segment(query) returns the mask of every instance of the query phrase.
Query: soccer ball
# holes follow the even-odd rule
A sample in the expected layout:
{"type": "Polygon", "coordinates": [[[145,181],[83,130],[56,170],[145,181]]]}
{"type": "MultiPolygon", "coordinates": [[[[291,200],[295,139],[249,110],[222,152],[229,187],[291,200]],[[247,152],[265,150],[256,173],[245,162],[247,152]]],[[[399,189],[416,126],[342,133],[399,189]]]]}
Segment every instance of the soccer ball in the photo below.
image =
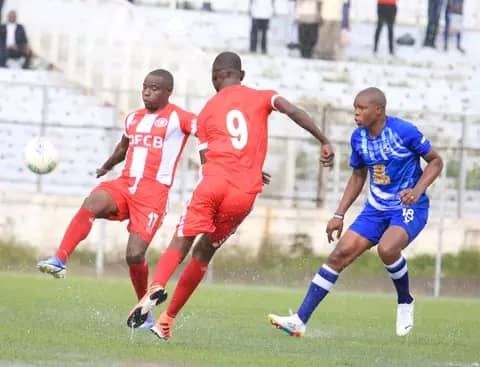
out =
{"type": "Polygon", "coordinates": [[[46,174],[52,172],[58,164],[59,157],[57,151],[53,145],[48,139],[40,137],[31,139],[27,144],[25,148],[25,161],[29,170],[37,174],[46,174]]]}

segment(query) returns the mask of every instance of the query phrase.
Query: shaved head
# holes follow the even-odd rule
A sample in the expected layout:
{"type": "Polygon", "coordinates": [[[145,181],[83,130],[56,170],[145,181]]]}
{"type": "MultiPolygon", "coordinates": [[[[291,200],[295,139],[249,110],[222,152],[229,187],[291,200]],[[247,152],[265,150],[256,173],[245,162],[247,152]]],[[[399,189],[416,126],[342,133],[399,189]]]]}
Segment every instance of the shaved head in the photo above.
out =
{"type": "Polygon", "coordinates": [[[240,84],[243,79],[245,74],[242,68],[242,63],[239,55],[233,52],[227,52],[229,51],[218,54],[213,63],[212,68],[212,82],[214,87],[217,92],[226,87],[234,85],[240,84]]]}
{"type": "Polygon", "coordinates": [[[173,75],[168,71],[164,69],[157,69],[150,72],[149,75],[152,75],[160,77],[166,82],[168,90],[172,91],[174,86],[174,82],[173,75]]]}
{"type": "Polygon", "coordinates": [[[230,69],[241,71],[242,69],[242,64],[239,55],[233,52],[222,52],[216,57],[213,63],[213,70],[230,69]]]}
{"type": "Polygon", "coordinates": [[[366,97],[371,104],[385,108],[386,106],[386,98],[384,92],[379,89],[374,87],[370,87],[360,91],[357,95],[357,97],[366,97]]]}

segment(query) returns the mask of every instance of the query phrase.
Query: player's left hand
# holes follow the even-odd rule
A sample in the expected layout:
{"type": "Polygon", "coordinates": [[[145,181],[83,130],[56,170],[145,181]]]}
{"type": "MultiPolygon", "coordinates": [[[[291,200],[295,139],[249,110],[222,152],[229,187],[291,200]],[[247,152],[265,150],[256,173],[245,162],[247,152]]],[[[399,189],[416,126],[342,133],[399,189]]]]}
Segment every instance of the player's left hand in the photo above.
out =
{"type": "Polygon", "coordinates": [[[321,148],[320,161],[324,167],[329,167],[333,166],[334,154],[332,146],[328,143],[329,144],[323,144],[321,148]]]}
{"type": "Polygon", "coordinates": [[[422,193],[417,190],[414,188],[409,188],[401,191],[399,194],[400,199],[403,205],[411,205],[415,204],[421,195],[422,193]]]}
{"type": "Polygon", "coordinates": [[[103,176],[109,172],[109,170],[102,167],[96,170],[96,178],[99,178],[103,176]]]}
{"type": "Polygon", "coordinates": [[[266,185],[270,184],[271,180],[271,175],[269,173],[262,171],[262,177],[263,185],[266,185]]]}

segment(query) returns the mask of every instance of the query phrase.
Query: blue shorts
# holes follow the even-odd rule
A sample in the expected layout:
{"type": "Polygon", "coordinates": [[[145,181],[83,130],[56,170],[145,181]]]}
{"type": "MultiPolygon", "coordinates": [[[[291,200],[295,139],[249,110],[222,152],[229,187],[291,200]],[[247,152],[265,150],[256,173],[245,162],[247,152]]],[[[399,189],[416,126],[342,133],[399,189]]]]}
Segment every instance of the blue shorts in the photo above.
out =
{"type": "Polygon", "coordinates": [[[414,240],[426,225],[428,218],[429,208],[423,204],[419,206],[413,205],[405,208],[387,211],[381,211],[373,207],[367,203],[363,210],[355,220],[349,229],[376,244],[378,243],[386,230],[391,226],[398,226],[404,228],[408,235],[409,239],[409,243],[414,240]]]}

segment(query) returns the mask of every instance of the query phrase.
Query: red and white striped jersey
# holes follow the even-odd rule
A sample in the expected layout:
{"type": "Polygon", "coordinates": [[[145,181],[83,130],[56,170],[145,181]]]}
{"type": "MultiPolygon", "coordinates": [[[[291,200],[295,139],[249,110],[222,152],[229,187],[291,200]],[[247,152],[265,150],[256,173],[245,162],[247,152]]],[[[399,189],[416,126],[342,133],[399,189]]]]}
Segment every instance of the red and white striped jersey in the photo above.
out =
{"type": "Polygon", "coordinates": [[[141,109],[127,115],[125,122],[125,129],[124,134],[129,140],[129,145],[126,156],[125,165],[120,176],[136,178],[136,183],[142,178],[154,180],[169,186],[172,184],[177,164],[189,135],[196,133],[196,115],[184,110],[170,103],[164,108],[153,113],[149,113],[146,109],[141,109]]]}

